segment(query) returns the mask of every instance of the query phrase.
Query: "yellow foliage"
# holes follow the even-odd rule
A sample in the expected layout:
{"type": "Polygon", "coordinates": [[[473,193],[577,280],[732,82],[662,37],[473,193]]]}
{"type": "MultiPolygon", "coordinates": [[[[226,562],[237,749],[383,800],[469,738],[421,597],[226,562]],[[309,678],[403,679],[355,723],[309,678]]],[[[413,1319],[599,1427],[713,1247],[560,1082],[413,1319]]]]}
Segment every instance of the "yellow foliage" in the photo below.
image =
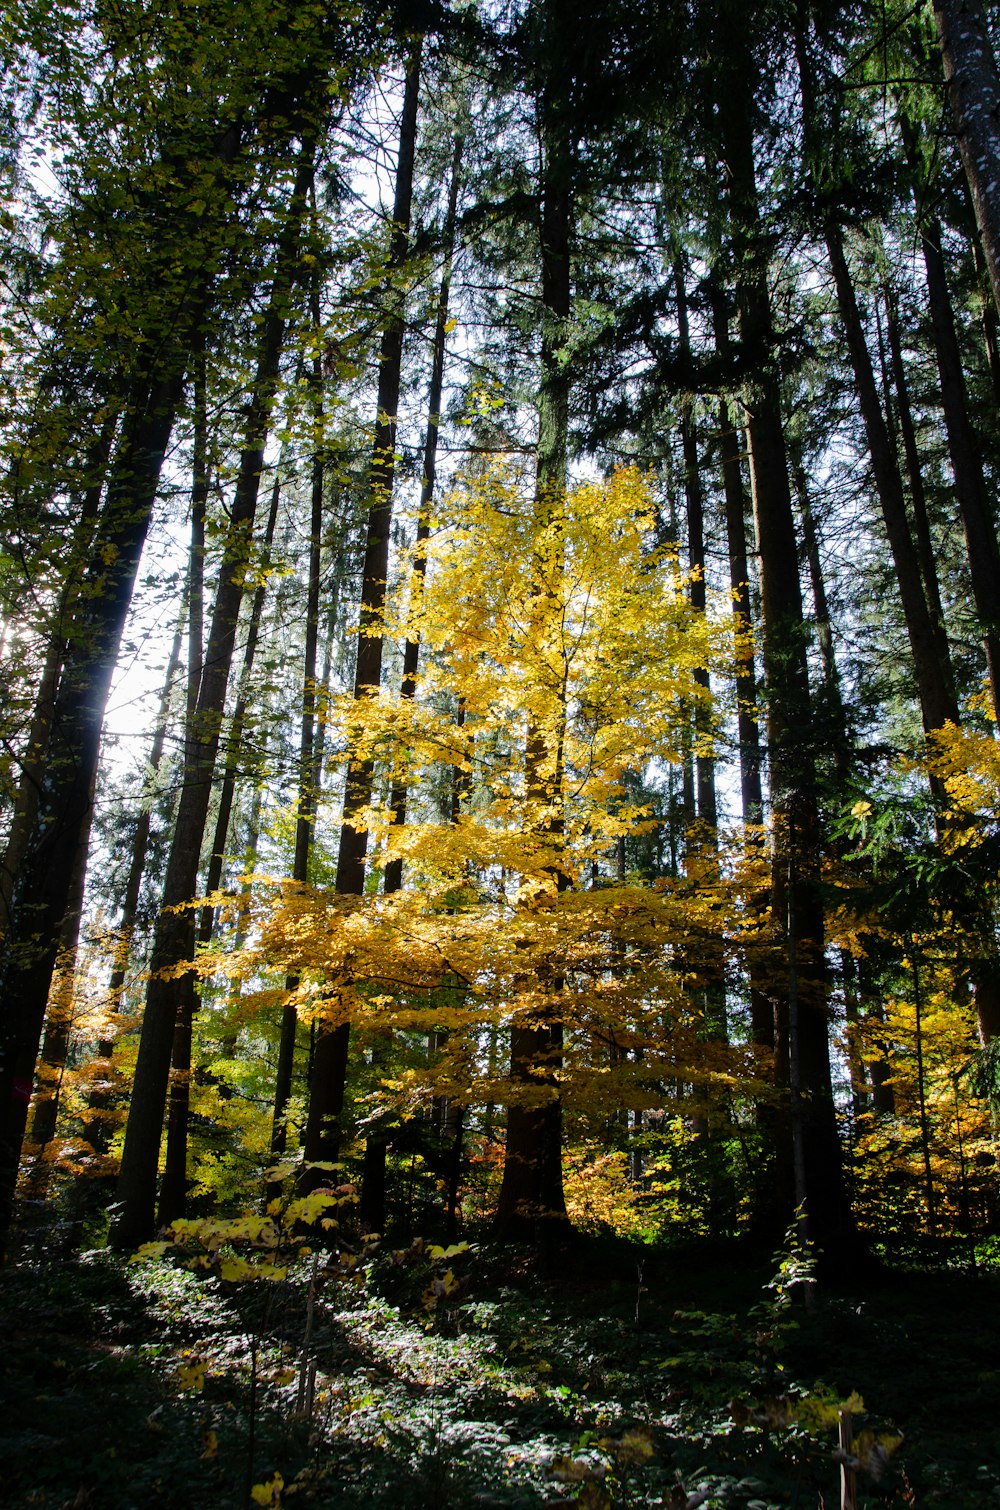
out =
{"type": "Polygon", "coordinates": [[[184,1361],[179,1364],[176,1370],[176,1377],[179,1387],[183,1390],[198,1392],[203,1388],[206,1369],[206,1364],[204,1359],[197,1355],[187,1355],[184,1361]]]}
{"type": "Polygon", "coordinates": [[[621,1237],[639,1237],[643,1228],[640,1190],[630,1181],[627,1155],[619,1150],[597,1155],[588,1150],[570,1150],[564,1160],[564,1187],[567,1211],[574,1226],[585,1232],[611,1231],[621,1237]]]}
{"type": "MultiPolygon", "coordinates": [[[[457,821],[435,817],[411,799],[406,824],[396,824],[381,798],[355,817],[382,860],[403,859],[407,889],[390,896],[349,897],[291,882],[258,880],[244,898],[214,898],[244,941],[237,957],[222,947],[200,957],[201,972],[240,978],[246,1015],[290,1001],[302,1018],[331,1028],[349,1022],[363,1044],[386,1032],[448,1035],[432,1066],[388,1076],[373,1089],[368,1110],[415,1114],[431,1097],[538,1106],[558,1096],[571,1110],[601,1118],[611,1107],[656,1105],[664,1080],[726,1084],[760,1069],[750,1054],[706,1041],[703,987],[718,978],[723,943],[735,950],[760,931],[760,846],[735,851],[725,866],[694,855],[684,880],[651,885],[612,883],[607,856],[622,833],[639,834],[655,820],[634,792],[652,762],[676,762],[691,751],[691,709],[707,700],[695,671],[731,667],[734,649],[730,598],[713,601],[707,614],[694,610],[675,548],[659,545],[652,499],[637,469],[582,486],[541,509],[512,474],[498,468],[459,488],[443,504],[430,539],[419,547],[426,573],[403,572],[374,631],[421,642],[422,667],[414,698],[382,693],[330,701],[331,745],[377,767],[376,793],[403,779],[412,793],[442,774],[465,794],[457,821]],[[536,1057],[534,1072],[515,1079],[483,1063],[483,1029],[531,1028],[559,1022],[565,1039],[559,1068],[536,1057]]],[[[712,741],[710,708],[696,737],[712,741]]]]}
{"type": "MultiPolygon", "coordinates": [[[[681,711],[705,700],[694,670],[730,662],[734,651],[729,600],[719,601],[711,618],[692,611],[674,547],[656,547],[652,500],[637,469],[571,491],[559,509],[540,515],[512,476],[498,469],[447,497],[431,540],[420,546],[427,574],[419,592],[400,588],[388,601],[382,626],[391,636],[419,639],[425,656],[415,699],[382,693],[358,700],[347,696],[331,706],[330,720],[354,758],[384,761],[388,774],[414,780],[435,764],[474,774],[487,795],[461,824],[460,859],[473,865],[499,863],[536,879],[553,864],[552,846],[541,838],[555,803],[566,826],[557,847],[575,875],[618,834],[648,818],[628,797],[623,778],[654,759],[680,760],[688,721],[681,711]],[[529,792],[525,777],[525,731],[531,721],[541,786],[529,792]],[[454,720],[454,700],[461,699],[463,723],[454,720]]],[[[419,868],[421,855],[410,834],[389,833],[388,812],[375,807],[364,816],[370,831],[419,868]]],[[[454,870],[449,836],[434,833],[426,880],[454,870]]]]}
{"type": "Polygon", "coordinates": [[[951,820],[942,828],[942,841],[953,850],[978,842],[980,835],[979,824],[984,821],[991,826],[995,826],[1000,808],[1000,744],[992,731],[967,725],[960,726],[950,723],[928,735],[928,751],[923,764],[926,770],[943,782],[952,810],[946,817],[951,820]]]}
{"type": "Polygon", "coordinates": [[[281,1493],[284,1486],[284,1480],[280,1472],[275,1472],[269,1480],[253,1485],[251,1492],[251,1496],[255,1504],[265,1507],[278,1507],[281,1503],[281,1493]]]}

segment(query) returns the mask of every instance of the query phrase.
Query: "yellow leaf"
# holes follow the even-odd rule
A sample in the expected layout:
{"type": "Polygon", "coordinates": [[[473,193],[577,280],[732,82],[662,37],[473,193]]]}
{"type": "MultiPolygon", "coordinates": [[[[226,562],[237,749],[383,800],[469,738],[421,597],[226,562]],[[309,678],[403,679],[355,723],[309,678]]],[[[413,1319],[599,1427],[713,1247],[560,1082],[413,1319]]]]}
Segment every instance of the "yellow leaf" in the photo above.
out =
{"type": "Polygon", "coordinates": [[[155,1258],[160,1257],[172,1247],[172,1243],[161,1241],[143,1243],[137,1250],[130,1261],[135,1262],[145,1258],[155,1258]]]}
{"type": "Polygon", "coordinates": [[[317,1221],[329,1207],[339,1205],[338,1198],[332,1191],[317,1189],[308,1195],[297,1199],[289,1203],[286,1213],[286,1220],[289,1224],[296,1223],[311,1224],[317,1221]]]}
{"type": "Polygon", "coordinates": [[[218,1439],[217,1434],[210,1430],[203,1433],[203,1450],[200,1457],[205,1460],[210,1460],[216,1456],[218,1449],[218,1439]]]}
{"type": "Polygon", "coordinates": [[[203,1389],[205,1374],[205,1363],[198,1359],[192,1359],[189,1363],[179,1364],[176,1373],[176,1378],[181,1388],[196,1391],[203,1389]]]}
{"type": "Polygon", "coordinates": [[[249,1262],[234,1255],[221,1260],[219,1271],[221,1278],[229,1282],[239,1282],[258,1279],[271,1280],[281,1280],[287,1275],[287,1266],[263,1262],[259,1263],[249,1262]]]}
{"type": "Polygon", "coordinates": [[[428,1255],[431,1260],[436,1262],[452,1258],[470,1251],[470,1243],[462,1242],[445,1248],[437,1245],[431,1245],[428,1249],[428,1255]]]}
{"type": "Polygon", "coordinates": [[[275,1472],[271,1479],[254,1485],[251,1490],[251,1496],[256,1504],[266,1507],[279,1506],[281,1501],[281,1492],[285,1482],[280,1472],[275,1472]]]}

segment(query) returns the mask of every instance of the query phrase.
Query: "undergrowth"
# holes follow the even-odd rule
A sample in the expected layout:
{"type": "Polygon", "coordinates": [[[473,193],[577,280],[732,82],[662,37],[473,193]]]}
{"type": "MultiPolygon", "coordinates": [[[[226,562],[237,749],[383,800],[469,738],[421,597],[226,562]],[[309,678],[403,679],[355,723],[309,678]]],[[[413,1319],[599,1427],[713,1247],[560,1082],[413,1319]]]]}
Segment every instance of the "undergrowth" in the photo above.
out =
{"type": "Polygon", "coordinates": [[[486,1246],[444,1249],[418,1241],[397,1250],[386,1244],[356,1256],[301,1253],[280,1277],[223,1280],[219,1263],[196,1274],[168,1254],[130,1263],[103,1250],[62,1257],[26,1254],[5,1270],[0,1289],[5,1338],[0,1449],[3,1504],[59,1510],[273,1506],[351,1507],[648,1506],[789,1510],[839,1504],[838,1421],[843,1408],[852,1411],[859,1507],[929,1505],[974,1510],[1000,1506],[1000,1380],[995,1276],[983,1274],[898,1275],[850,1292],[811,1291],[798,1267],[752,1266],[739,1250],[661,1255],[623,1244],[582,1243],[542,1257],[486,1246]]]}

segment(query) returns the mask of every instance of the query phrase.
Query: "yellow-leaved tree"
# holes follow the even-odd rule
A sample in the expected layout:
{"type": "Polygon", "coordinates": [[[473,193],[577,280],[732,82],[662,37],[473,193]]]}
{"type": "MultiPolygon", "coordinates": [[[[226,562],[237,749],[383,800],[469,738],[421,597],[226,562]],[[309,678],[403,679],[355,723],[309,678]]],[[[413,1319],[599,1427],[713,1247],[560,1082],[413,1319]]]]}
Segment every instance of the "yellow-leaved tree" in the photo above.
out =
{"type": "MultiPolygon", "coordinates": [[[[271,981],[294,975],[298,1008],[332,1025],[349,1020],[361,1045],[389,1032],[434,1044],[424,1061],[383,1076],[371,1094],[370,1111],[390,1105],[405,1115],[446,1098],[450,1107],[502,1106],[528,1120],[499,1202],[526,1225],[564,1216],[559,1130],[564,1112],[600,1123],[624,1108],[662,1106],[665,1085],[732,1084],[753,1073],[750,1052],[708,1041],[693,981],[744,926],[738,885],[718,877],[703,886],[620,879],[615,859],[619,835],[642,833],[660,821],[633,794],[649,770],[691,754],[692,710],[706,695],[694,671],[732,667],[732,616],[728,598],[702,612],[692,608],[676,548],[662,543],[651,492],[636,469],[573,489],[542,517],[513,471],[497,468],[467,480],[444,501],[418,570],[404,571],[384,613],[386,634],[421,642],[423,664],[413,697],[345,698],[330,709],[342,749],[375,765],[379,797],[362,817],[382,865],[401,859],[406,884],[398,893],[352,898],[280,883],[251,893],[252,923],[240,959],[206,957],[203,968],[271,981]],[[406,823],[394,823],[388,794],[402,782],[409,792],[406,823]],[[501,1063],[497,1046],[503,1033],[515,1044],[509,1063],[501,1063]]],[[[272,1006],[281,988],[265,986],[259,1000],[272,1006]]],[[[711,738],[712,717],[696,726],[711,738]]]]}

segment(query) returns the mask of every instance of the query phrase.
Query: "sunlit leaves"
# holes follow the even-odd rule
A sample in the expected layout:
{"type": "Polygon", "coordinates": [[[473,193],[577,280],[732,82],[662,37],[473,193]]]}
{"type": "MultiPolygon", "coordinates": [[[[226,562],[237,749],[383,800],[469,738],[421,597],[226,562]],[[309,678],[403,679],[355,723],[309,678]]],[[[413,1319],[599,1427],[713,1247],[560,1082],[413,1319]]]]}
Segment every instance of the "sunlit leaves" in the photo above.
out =
{"type": "Polygon", "coordinates": [[[250,1492],[253,1503],[265,1507],[278,1506],[281,1502],[281,1492],[284,1486],[284,1479],[280,1472],[275,1472],[270,1479],[253,1485],[250,1492]]]}
{"type": "Polygon", "coordinates": [[[436,1034],[442,1041],[433,1065],[385,1076],[370,1092],[371,1110],[411,1115],[431,1096],[542,1105],[553,1097],[597,1115],[619,1105],[656,1105],[665,1082],[728,1086],[760,1071],[748,1056],[705,1041],[700,990],[718,964],[718,938],[746,935],[744,860],[735,855],[726,875],[693,857],[684,882],[613,885],[607,855],[621,834],[638,834],[658,821],[631,793],[649,765],[677,759],[685,747],[691,702],[705,697],[694,670],[730,663],[732,616],[727,598],[709,616],[693,610],[675,552],[658,545],[652,498],[638,471],[623,471],[540,507],[511,474],[497,468],[467,482],[448,499],[424,552],[426,574],[405,574],[385,613],[388,632],[422,642],[423,669],[413,699],[383,694],[341,700],[330,709],[331,723],[351,760],[373,762],[383,784],[405,779],[411,795],[406,824],[394,824],[380,797],[356,817],[383,859],[403,858],[407,888],[390,896],[346,897],[292,883],[260,883],[242,899],[215,898],[245,940],[235,959],[222,946],[200,960],[204,974],[220,971],[243,982],[242,1012],[269,1011],[279,998],[292,1001],[302,1018],[333,1027],[350,1021],[362,1044],[379,1033],[436,1034]],[[559,1070],[543,1061],[516,1082],[482,1063],[482,1033],[544,1020],[562,1022],[566,1040],[559,1070]],[[462,789],[461,809],[436,817],[420,793],[436,781],[462,789]],[[297,981],[291,996],[278,983],[297,981]]]}

